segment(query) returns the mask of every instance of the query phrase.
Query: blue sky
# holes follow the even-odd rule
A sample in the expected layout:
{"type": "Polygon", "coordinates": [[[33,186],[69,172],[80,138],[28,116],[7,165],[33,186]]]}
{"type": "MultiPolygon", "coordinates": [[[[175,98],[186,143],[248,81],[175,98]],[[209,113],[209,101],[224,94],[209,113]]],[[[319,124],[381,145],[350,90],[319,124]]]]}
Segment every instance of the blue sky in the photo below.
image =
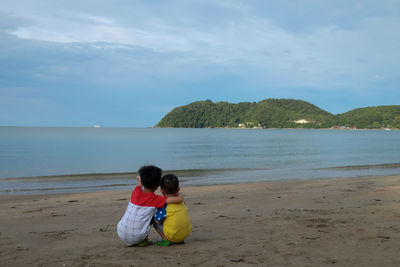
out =
{"type": "Polygon", "coordinates": [[[235,103],[247,101],[256,102],[269,98],[289,98],[306,100],[334,114],[345,112],[358,107],[400,104],[400,1],[304,0],[260,1],[210,0],[151,1],[115,0],[34,0],[1,0],[0,9],[0,126],[76,126],[143,127],[153,126],[174,107],[205,99],[235,103]]]}

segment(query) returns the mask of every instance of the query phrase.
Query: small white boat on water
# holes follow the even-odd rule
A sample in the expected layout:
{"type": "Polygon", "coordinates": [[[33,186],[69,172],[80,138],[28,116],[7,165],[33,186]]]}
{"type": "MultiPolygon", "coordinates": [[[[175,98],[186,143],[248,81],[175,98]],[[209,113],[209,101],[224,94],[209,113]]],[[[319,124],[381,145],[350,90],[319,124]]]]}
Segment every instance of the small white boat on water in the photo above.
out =
{"type": "Polygon", "coordinates": [[[100,125],[97,124],[92,127],[96,128],[100,128],[100,125]]]}

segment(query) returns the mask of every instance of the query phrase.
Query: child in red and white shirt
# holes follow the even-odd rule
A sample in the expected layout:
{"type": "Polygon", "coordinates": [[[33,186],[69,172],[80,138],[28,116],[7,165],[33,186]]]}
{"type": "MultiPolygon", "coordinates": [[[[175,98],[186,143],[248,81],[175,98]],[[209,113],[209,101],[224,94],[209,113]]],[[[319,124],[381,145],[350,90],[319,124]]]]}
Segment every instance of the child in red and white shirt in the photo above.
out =
{"type": "Polygon", "coordinates": [[[128,246],[137,245],[142,246],[150,244],[148,238],[150,231],[150,223],[157,209],[162,207],[167,203],[179,203],[183,201],[183,196],[179,195],[172,197],[165,197],[154,194],[154,191],[159,187],[161,176],[161,169],[154,166],[143,166],[138,171],[139,175],[137,178],[138,184],[132,192],[131,199],[125,212],[125,213],[117,225],[117,232],[120,239],[128,246]]]}

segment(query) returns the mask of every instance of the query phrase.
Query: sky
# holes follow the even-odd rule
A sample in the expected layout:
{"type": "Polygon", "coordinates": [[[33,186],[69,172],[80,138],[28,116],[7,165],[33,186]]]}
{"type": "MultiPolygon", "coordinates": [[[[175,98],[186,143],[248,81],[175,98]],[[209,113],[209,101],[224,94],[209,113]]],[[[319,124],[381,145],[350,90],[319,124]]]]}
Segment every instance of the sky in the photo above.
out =
{"type": "Polygon", "coordinates": [[[237,102],[256,102],[270,98],[285,98],[305,100],[335,115],[360,107],[400,104],[400,0],[282,0],[278,1],[258,0],[174,0],[163,1],[147,0],[0,0],[0,126],[92,126],[96,124],[106,127],[152,127],[175,107],[202,100],[237,102]]]}

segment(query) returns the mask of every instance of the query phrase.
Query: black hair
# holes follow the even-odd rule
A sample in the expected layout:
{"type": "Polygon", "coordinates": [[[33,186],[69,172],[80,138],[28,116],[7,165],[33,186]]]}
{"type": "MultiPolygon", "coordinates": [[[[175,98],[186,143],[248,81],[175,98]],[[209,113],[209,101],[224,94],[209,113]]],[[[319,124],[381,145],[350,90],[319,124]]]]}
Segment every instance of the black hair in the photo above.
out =
{"type": "Polygon", "coordinates": [[[172,174],[168,174],[162,177],[160,185],[165,194],[174,194],[178,193],[179,187],[179,182],[178,177],[172,174]]]}
{"type": "Polygon", "coordinates": [[[142,166],[139,170],[138,172],[142,183],[144,187],[152,190],[157,188],[160,184],[161,175],[162,171],[161,169],[155,166],[149,165],[151,166],[142,166]]]}

